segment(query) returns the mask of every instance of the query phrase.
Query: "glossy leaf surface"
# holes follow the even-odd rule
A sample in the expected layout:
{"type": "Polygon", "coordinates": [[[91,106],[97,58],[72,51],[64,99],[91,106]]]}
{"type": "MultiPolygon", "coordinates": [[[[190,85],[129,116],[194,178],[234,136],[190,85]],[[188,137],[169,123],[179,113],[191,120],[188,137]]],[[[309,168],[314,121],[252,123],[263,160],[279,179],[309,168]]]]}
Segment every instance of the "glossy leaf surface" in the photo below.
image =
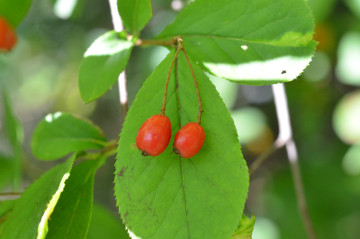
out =
{"type": "Polygon", "coordinates": [[[111,31],[104,34],[94,41],[85,53],[79,71],[79,88],[82,99],[87,103],[96,99],[103,95],[107,91],[108,91],[117,80],[119,75],[125,68],[130,55],[133,43],[120,33],[113,31],[111,31]]]}
{"type": "MultiPolygon", "coordinates": [[[[140,238],[229,238],[238,226],[248,191],[248,172],[246,164],[242,156],[234,124],[224,104],[215,88],[199,67],[192,62],[198,82],[204,110],[201,124],[205,131],[206,137],[204,145],[198,154],[188,159],[183,159],[172,152],[173,137],[168,147],[162,154],[156,157],[142,156],[140,151],[135,147],[136,133],[144,121],[152,115],[159,113],[163,96],[163,91],[168,71],[175,52],[171,52],[146,81],[136,98],[129,112],[120,137],[116,166],[115,185],[115,192],[120,213],[127,228],[140,238]]],[[[171,76],[167,101],[166,115],[171,119],[174,136],[179,127],[197,119],[198,108],[196,92],[190,70],[183,54],[180,52],[177,69],[180,110],[179,112],[175,86],[175,72],[171,76]]]]}
{"type": "Polygon", "coordinates": [[[181,36],[184,41],[184,46],[194,59],[202,63],[207,70],[215,75],[244,84],[257,85],[291,81],[297,77],[309,63],[314,52],[316,44],[312,39],[314,28],[312,17],[309,9],[305,1],[293,0],[266,0],[250,1],[228,0],[221,1],[215,0],[198,0],[189,4],[187,8],[180,12],[176,20],[161,33],[158,38],[163,39],[170,39],[175,36],[181,36]]]}
{"type": "Polygon", "coordinates": [[[49,160],[58,158],[66,155],[72,152],[88,149],[102,149],[106,143],[106,140],[101,130],[90,122],[89,121],[74,115],[67,113],[56,112],[56,113],[47,115],[44,120],[41,121],[35,129],[31,143],[31,147],[34,154],[37,157],[44,160],[49,160]]]}
{"type": "Polygon", "coordinates": [[[69,239],[74,238],[81,239],[86,237],[92,213],[93,201],[93,197],[94,177],[97,169],[105,160],[100,158],[96,160],[91,160],[82,162],[74,167],[68,180],[65,188],[55,208],[50,221],[49,222],[49,231],[46,238],[49,239],[69,239]]]}

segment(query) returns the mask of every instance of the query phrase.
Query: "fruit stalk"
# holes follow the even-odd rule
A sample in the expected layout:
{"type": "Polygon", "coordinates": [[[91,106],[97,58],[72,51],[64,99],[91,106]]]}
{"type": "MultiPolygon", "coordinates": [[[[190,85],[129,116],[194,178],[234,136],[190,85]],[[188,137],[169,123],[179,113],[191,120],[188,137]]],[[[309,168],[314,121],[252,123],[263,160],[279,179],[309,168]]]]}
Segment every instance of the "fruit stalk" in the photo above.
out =
{"type": "Polygon", "coordinates": [[[168,72],[166,81],[165,85],[165,89],[163,99],[162,106],[160,110],[160,114],[163,115],[165,115],[166,105],[167,95],[168,87],[171,75],[171,72],[176,60],[181,49],[183,49],[182,40],[181,38],[178,38],[177,43],[177,49],[175,53],[174,57],[172,61],[168,72]]]}
{"type": "Polygon", "coordinates": [[[183,47],[182,50],[183,51],[187,62],[191,72],[194,82],[194,83],[196,90],[198,102],[199,112],[198,111],[197,123],[200,124],[201,124],[201,120],[202,112],[203,112],[201,99],[199,91],[198,85],[195,74],[190,61],[185,49],[183,47]]]}

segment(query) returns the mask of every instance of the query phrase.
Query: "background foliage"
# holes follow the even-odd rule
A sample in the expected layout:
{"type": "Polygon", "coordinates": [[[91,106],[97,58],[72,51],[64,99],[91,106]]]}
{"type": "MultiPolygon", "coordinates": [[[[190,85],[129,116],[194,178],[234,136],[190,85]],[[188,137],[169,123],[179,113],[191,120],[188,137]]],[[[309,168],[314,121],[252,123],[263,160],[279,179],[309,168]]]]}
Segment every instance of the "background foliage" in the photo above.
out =
{"type": "MultiPolygon", "coordinates": [[[[316,40],[320,42],[312,64],[297,81],[286,83],[295,138],[298,145],[302,172],[311,215],[320,238],[356,239],[360,233],[360,186],[359,114],[360,56],[359,52],[360,46],[359,4],[355,1],[325,0],[308,0],[316,19],[316,40]]],[[[1,120],[0,137],[0,185],[3,192],[20,186],[20,176],[24,179],[23,188],[58,162],[39,162],[31,153],[29,143],[36,125],[49,112],[65,111],[75,113],[89,118],[102,128],[108,140],[116,138],[121,126],[123,117],[119,106],[116,86],[99,100],[86,105],[82,103],[77,84],[78,72],[83,54],[96,37],[112,28],[108,4],[101,0],[85,1],[75,0],[72,8],[66,9],[63,1],[35,0],[23,22],[18,26],[19,42],[14,51],[6,56],[0,56],[0,89],[6,88],[16,116],[24,127],[24,137],[20,128],[14,133],[10,142],[5,139],[5,121],[1,120]],[[9,180],[1,171],[6,167],[10,168],[16,177],[9,180]],[[20,158],[15,147],[24,139],[24,148],[20,158]],[[9,158],[23,159],[12,166],[9,158]]],[[[250,183],[250,192],[245,211],[256,215],[254,239],[306,238],[297,209],[294,191],[285,152],[279,151],[255,174],[250,183]]],[[[239,86],[210,77],[216,85],[235,119],[245,159],[250,163],[272,142],[277,133],[277,126],[270,87],[239,86]]],[[[130,103],[145,79],[167,53],[166,49],[158,47],[134,49],[127,68],[130,103]]],[[[98,170],[95,180],[95,202],[106,206],[115,216],[96,205],[95,212],[99,216],[118,224],[113,193],[114,160],[108,160],[106,164],[98,170]]],[[[175,18],[178,8],[182,6],[182,1],[152,0],[154,16],[144,30],[142,37],[149,38],[159,34],[168,22],[175,18]]],[[[99,233],[99,229],[90,227],[90,231],[99,233]]],[[[95,216],[90,225],[97,224],[95,216]]],[[[5,109],[0,110],[2,120],[5,109]]],[[[124,233],[113,229],[113,233],[124,233]]],[[[83,183],[92,184],[91,180],[83,183]]]]}

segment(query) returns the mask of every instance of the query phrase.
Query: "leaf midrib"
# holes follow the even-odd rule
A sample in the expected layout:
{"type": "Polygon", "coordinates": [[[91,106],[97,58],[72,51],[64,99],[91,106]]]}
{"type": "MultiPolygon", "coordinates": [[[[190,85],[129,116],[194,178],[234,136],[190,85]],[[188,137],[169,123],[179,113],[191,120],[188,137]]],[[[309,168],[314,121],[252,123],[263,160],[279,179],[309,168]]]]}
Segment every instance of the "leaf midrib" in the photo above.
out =
{"type": "Polygon", "coordinates": [[[104,141],[88,138],[76,138],[60,137],[51,137],[49,138],[44,138],[44,141],[48,141],[49,140],[53,141],[62,140],[66,139],[68,141],[72,141],[72,142],[76,141],[80,141],[82,143],[94,143],[99,145],[102,146],[106,145],[106,141],[104,141]]]}
{"type": "Polygon", "coordinates": [[[183,192],[184,196],[184,200],[185,214],[186,215],[185,219],[187,227],[189,239],[191,238],[189,223],[188,216],[188,210],[187,203],[185,186],[184,173],[183,163],[183,159],[182,157],[178,157],[180,158],[181,173],[182,181],[182,185],[181,185],[183,192]]]}
{"type": "MultiPolygon", "coordinates": [[[[306,46],[306,44],[302,45],[286,44],[277,44],[269,42],[256,40],[246,39],[238,37],[233,37],[217,35],[205,34],[181,34],[180,37],[184,38],[201,37],[213,39],[231,40],[234,41],[241,41],[245,43],[256,44],[266,45],[276,47],[302,47],[306,46]]],[[[311,42],[312,40],[310,39],[307,43],[307,44],[311,42]]],[[[164,38],[171,37],[169,36],[165,36],[164,38]]]]}

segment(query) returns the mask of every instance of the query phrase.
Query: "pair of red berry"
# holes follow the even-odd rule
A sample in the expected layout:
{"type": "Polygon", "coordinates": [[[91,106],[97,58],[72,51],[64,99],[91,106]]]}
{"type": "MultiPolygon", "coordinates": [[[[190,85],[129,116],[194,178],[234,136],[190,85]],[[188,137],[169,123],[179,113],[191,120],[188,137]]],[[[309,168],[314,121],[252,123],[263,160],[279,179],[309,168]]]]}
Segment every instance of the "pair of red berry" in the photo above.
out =
{"type": "MultiPolygon", "coordinates": [[[[169,143],[171,136],[171,124],[169,119],[167,116],[158,114],[160,115],[155,115],[146,120],[140,128],[137,135],[136,142],[137,147],[142,151],[143,155],[147,155],[156,156],[162,153],[167,147],[169,143]]],[[[194,122],[190,122],[184,126],[176,133],[174,141],[174,152],[178,154],[184,158],[188,158],[192,157],[198,153],[202,147],[204,143],[205,139],[205,134],[204,130],[200,124],[194,122]]]]}
{"type": "Polygon", "coordinates": [[[8,24],[6,20],[0,16],[0,52],[3,51],[9,51],[13,48],[16,43],[17,39],[16,34],[13,28],[8,24]]]}

